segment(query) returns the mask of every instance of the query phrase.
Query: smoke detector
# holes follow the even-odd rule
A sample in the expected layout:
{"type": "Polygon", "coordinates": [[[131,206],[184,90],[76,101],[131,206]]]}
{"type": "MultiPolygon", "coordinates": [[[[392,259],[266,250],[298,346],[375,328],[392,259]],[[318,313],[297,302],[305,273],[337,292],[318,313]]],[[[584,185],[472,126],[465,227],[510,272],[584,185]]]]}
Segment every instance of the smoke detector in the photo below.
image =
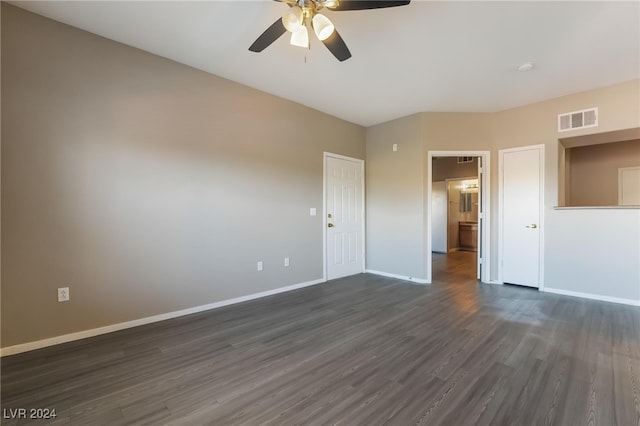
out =
{"type": "Polygon", "coordinates": [[[517,67],[517,70],[520,72],[524,72],[531,71],[534,67],[534,63],[532,62],[525,62],[517,67]]]}

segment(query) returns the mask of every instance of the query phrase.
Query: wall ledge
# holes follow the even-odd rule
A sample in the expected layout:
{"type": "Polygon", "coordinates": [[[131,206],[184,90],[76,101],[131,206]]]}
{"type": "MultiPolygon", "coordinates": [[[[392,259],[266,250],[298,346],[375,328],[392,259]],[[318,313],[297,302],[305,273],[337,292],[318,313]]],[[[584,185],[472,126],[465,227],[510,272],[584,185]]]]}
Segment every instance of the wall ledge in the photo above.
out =
{"type": "Polygon", "coordinates": [[[296,284],[226,300],[181,310],[106,326],[63,335],[36,341],[0,348],[0,357],[12,355],[87,338],[135,327],[188,315],[265,297],[306,287],[326,282],[323,278],[296,284]]]}
{"type": "Polygon", "coordinates": [[[632,206],[554,206],[553,209],[556,210],[635,210],[639,210],[640,206],[634,205],[632,206]]]}

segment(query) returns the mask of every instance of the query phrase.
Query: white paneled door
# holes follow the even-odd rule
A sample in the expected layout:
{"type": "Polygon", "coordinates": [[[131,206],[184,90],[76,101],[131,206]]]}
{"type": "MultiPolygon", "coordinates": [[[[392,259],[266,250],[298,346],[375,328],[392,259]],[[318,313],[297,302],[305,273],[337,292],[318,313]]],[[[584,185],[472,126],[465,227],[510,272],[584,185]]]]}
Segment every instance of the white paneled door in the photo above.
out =
{"type": "Polygon", "coordinates": [[[337,156],[325,155],[325,185],[326,189],[325,200],[326,259],[327,279],[333,279],[356,274],[364,272],[364,212],[363,207],[364,179],[364,161],[337,156]]]}
{"type": "Polygon", "coordinates": [[[502,282],[539,288],[541,283],[542,208],[543,198],[543,168],[544,146],[533,146],[500,151],[501,235],[502,282]]]}

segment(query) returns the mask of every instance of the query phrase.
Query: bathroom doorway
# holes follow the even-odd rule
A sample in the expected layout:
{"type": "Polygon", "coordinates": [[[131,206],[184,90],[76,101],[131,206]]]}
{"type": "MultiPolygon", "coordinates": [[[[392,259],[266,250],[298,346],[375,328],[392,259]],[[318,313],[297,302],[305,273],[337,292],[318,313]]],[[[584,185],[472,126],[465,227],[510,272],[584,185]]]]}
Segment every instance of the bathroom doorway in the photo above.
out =
{"type": "Polygon", "coordinates": [[[489,156],[487,152],[429,152],[429,172],[428,199],[430,204],[427,212],[428,278],[432,278],[433,270],[443,270],[432,265],[455,262],[457,270],[466,275],[474,276],[483,281],[489,281],[488,263],[486,264],[488,257],[488,213],[484,207],[488,205],[488,186],[484,176],[486,176],[489,156]]]}

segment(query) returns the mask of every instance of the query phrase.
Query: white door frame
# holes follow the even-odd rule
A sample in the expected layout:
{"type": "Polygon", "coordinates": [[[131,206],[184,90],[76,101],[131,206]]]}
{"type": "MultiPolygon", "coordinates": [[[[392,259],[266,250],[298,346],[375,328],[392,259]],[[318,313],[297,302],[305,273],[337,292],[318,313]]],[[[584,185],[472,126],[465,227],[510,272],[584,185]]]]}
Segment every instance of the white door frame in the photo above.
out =
{"type": "Polygon", "coordinates": [[[503,264],[504,242],[504,208],[503,204],[504,186],[503,180],[504,168],[504,153],[523,151],[535,149],[540,149],[540,154],[539,177],[540,175],[539,212],[539,284],[538,291],[544,291],[544,199],[545,189],[544,185],[545,163],[545,144],[540,144],[499,150],[498,152],[499,158],[498,211],[499,218],[498,241],[499,245],[498,252],[498,279],[499,283],[503,283],[503,264]]]}
{"type": "Polygon", "coordinates": [[[362,227],[361,231],[362,239],[362,259],[361,272],[365,271],[366,254],[365,235],[365,222],[366,218],[365,209],[365,161],[361,159],[346,156],[323,151],[323,197],[322,222],[323,230],[322,234],[323,238],[323,281],[327,281],[328,273],[327,250],[327,198],[327,161],[329,157],[339,159],[355,162],[361,164],[362,174],[362,186],[361,190],[362,214],[362,227]]]}
{"type": "Polygon", "coordinates": [[[427,283],[432,283],[432,218],[430,205],[432,194],[432,170],[434,157],[454,157],[469,156],[482,158],[483,176],[481,187],[482,204],[484,208],[482,220],[481,236],[480,245],[478,253],[483,255],[482,273],[481,282],[490,282],[490,264],[491,266],[490,246],[490,151],[428,151],[427,164],[427,176],[426,219],[425,235],[427,264],[426,267],[426,279],[427,283]]]}

